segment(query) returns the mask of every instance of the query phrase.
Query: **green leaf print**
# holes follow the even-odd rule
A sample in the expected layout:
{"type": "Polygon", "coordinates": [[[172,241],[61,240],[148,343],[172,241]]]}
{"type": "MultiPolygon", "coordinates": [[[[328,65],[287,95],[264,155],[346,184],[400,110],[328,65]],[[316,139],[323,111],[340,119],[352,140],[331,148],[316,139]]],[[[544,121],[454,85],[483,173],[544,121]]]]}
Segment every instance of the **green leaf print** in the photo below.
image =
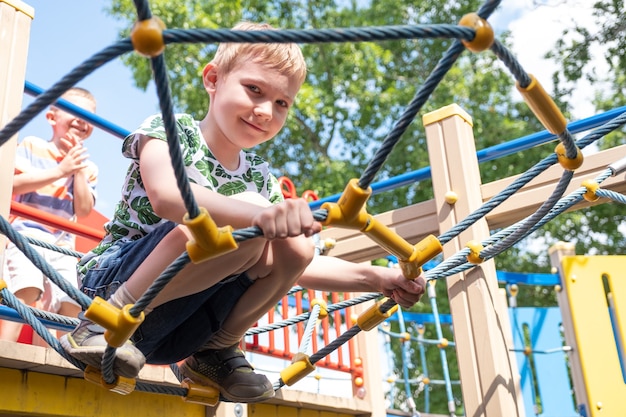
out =
{"type": "Polygon", "coordinates": [[[212,182],[213,186],[217,186],[217,182],[210,174],[210,164],[207,160],[203,159],[202,159],[195,162],[195,167],[203,177],[208,179],[212,182]]]}
{"type": "Polygon", "coordinates": [[[237,194],[246,191],[246,184],[241,181],[236,181],[224,184],[217,189],[217,192],[223,195],[229,196],[237,194]]]}
{"type": "Polygon", "coordinates": [[[138,219],[142,224],[149,225],[156,224],[162,219],[156,215],[153,210],[148,198],[144,196],[133,199],[131,202],[131,206],[137,213],[138,219]]]}
{"type": "Polygon", "coordinates": [[[217,165],[219,166],[215,167],[214,174],[219,177],[229,179],[233,178],[232,177],[231,175],[227,173],[221,165],[217,165]]]}
{"type": "Polygon", "coordinates": [[[257,192],[262,192],[265,182],[263,175],[260,172],[256,171],[252,171],[252,180],[255,184],[257,188],[257,192]]]}
{"type": "Polygon", "coordinates": [[[110,233],[113,238],[113,240],[117,240],[125,237],[129,234],[129,230],[117,224],[112,224],[109,230],[107,231],[110,233]]]}
{"type": "Polygon", "coordinates": [[[265,162],[262,158],[255,154],[248,153],[246,156],[246,159],[250,162],[251,166],[255,166],[263,164],[265,162]]]}
{"type": "Polygon", "coordinates": [[[130,213],[128,209],[128,205],[125,202],[121,201],[117,205],[114,217],[124,222],[127,222],[130,218],[130,213]]]}

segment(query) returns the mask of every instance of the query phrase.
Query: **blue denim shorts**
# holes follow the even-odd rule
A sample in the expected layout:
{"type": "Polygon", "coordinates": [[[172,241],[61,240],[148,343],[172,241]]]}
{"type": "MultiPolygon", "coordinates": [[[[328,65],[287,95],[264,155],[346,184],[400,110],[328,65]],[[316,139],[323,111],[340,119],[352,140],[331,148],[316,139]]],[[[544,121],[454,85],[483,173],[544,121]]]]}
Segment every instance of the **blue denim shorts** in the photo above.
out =
{"type": "MultiPolygon", "coordinates": [[[[218,330],[238,300],[254,282],[245,273],[228,277],[211,287],[201,292],[170,301],[155,308],[138,328],[131,339],[146,357],[147,363],[156,364],[168,364],[177,362],[191,355],[210,340],[211,336],[218,330]]],[[[169,221],[139,240],[116,243],[101,255],[96,266],[90,269],[83,278],[81,290],[90,297],[99,296],[106,300],[126,281],[154,248],[177,225],[169,221]]]]}

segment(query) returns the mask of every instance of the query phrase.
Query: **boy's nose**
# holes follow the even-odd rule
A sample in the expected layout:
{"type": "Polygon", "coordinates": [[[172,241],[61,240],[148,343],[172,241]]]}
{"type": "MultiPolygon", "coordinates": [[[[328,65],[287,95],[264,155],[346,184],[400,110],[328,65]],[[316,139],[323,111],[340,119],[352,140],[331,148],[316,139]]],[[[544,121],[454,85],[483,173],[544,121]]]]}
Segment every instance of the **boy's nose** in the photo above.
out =
{"type": "Polygon", "coordinates": [[[269,101],[264,101],[259,103],[255,106],[254,113],[256,117],[263,118],[267,120],[271,119],[272,115],[272,103],[269,101]]]}

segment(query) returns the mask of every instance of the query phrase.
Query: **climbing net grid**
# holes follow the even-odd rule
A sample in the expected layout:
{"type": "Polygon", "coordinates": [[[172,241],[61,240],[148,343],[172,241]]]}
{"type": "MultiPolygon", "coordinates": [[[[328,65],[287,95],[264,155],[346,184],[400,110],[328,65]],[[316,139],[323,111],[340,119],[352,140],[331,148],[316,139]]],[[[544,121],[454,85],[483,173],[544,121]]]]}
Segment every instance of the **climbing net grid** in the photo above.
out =
{"type": "MultiPolygon", "coordinates": [[[[45,319],[75,327],[76,319],[49,313],[21,304],[4,284],[0,288],[1,301],[15,311],[54,349],[76,367],[85,371],[85,378],[123,394],[136,390],[175,395],[212,405],[220,399],[215,390],[185,382],[179,387],[161,386],[115,376],[113,369],[116,348],[122,346],[143,320],[143,311],[176,274],[190,262],[199,262],[237,248],[240,242],[262,236],[262,231],[255,227],[234,230],[217,227],[207,212],[198,206],[191,193],[177,141],[176,127],[162,50],[170,43],[254,42],[299,43],[352,42],[426,38],[445,38],[454,40],[386,137],[360,178],[351,180],[338,203],[326,203],[313,212],[315,219],[325,224],[361,231],[396,257],[405,277],[412,280],[422,273],[422,265],[441,253],[443,245],[456,237],[557,161],[563,168],[562,176],[549,198],[533,214],[479,242],[470,242],[464,249],[423,273],[427,280],[434,280],[460,273],[498,255],[583,199],[594,201],[601,197],[626,204],[624,195],[600,188],[599,184],[626,169],[626,161],[617,161],[571,194],[564,196],[565,190],[583,159],[581,150],[626,123],[625,112],[575,142],[559,109],[532,75],[527,74],[507,48],[495,38],[487,20],[501,2],[487,0],[476,13],[465,15],[457,25],[446,24],[330,29],[252,31],[194,29],[164,29],[162,22],[152,14],[147,0],[135,0],[137,22],[130,37],[105,48],[77,67],[37,98],[0,131],[0,146],[6,142],[34,117],[74,85],[99,67],[123,54],[134,51],[150,58],[158,97],[167,135],[169,150],[179,189],[187,210],[185,222],[196,239],[154,282],[135,304],[120,310],[97,298],[93,300],[70,285],[31,248],[33,244],[74,256],[81,254],[20,236],[5,218],[0,217],[0,230],[48,277],[86,310],[88,317],[107,329],[107,346],[100,370],[88,366],[69,356],[41,322],[45,319]],[[364,207],[371,193],[371,183],[393,148],[435,88],[465,49],[476,52],[490,49],[506,66],[516,80],[518,89],[545,128],[559,139],[555,152],[538,163],[466,218],[438,237],[430,236],[415,245],[410,244],[367,213],[364,207]]],[[[358,318],[356,324],[326,346],[309,356],[300,352],[274,385],[275,390],[294,383],[314,369],[313,365],[345,343],[362,330],[370,330],[388,318],[398,306],[392,299],[382,299],[358,318]]],[[[305,352],[315,323],[321,314],[378,298],[381,294],[368,294],[328,306],[315,303],[309,312],[270,326],[251,329],[247,335],[262,333],[299,322],[308,322],[300,351],[305,352]]],[[[171,368],[180,378],[176,365],[171,368]]]]}

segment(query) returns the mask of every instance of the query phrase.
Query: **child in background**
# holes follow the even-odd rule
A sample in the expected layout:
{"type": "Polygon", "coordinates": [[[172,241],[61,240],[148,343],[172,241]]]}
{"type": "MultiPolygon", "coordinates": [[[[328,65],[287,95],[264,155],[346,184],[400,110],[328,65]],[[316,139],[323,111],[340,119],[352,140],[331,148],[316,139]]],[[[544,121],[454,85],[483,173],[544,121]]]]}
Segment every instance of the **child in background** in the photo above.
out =
{"type": "MultiPolygon", "coordinates": [[[[26,136],[18,145],[16,153],[15,170],[13,181],[13,200],[69,220],[89,214],[94,207],[96,194],[95,189],[98,171],[96,165],[91,161],[83,143],[93,133],[93,125],[53,105],[46,113],[46,118],[52,128],[52,139],[46,140],[33,136],[26,136]]],[[[50,312],[76,317],[80,311],[80,306],[51,281],[14,245],[9,242],[5,251],[4,275],[8,288],[22,302],[28,305],[38,302],[37,307],[50,312]]],[[[74,237],[66,232],[20,217],[11,219],[13,228],[25,236],[74,250],[74,237]]],[[[78,288],[76,267],[77,259],[51,250],[33,246],[36,251],[57,271],[74,286],[78,288]]],[[[63,99],[92,113],[96,112],[96,100],[90,92],[75,86],[62,95],[63,99]]],[[[0,339],[17,341],[22,328],[22,323],[0,320],[0,339]]]]}

